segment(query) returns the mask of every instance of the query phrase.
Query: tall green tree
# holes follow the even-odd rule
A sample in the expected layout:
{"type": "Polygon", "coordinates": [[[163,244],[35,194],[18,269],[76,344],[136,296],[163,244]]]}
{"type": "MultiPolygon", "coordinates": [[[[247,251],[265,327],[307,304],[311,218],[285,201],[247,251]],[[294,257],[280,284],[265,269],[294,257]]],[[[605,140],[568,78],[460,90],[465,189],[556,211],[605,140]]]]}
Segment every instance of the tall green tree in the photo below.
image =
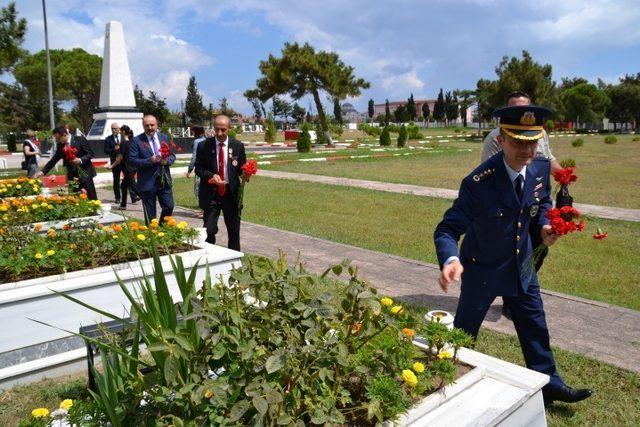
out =
{"type": "Polygon", "coordinates": [[[463,121],[463,126],[467,128],[467,113],[468,109],[475,101],[475,92],[470,90],[454,90],[454,95],[459,98],[460,115],[463,121]]]}
{"type": "Polygon", "coordinates": [[[375,110],[374,105],[374,101],[373,99],[369,99],[368,104],[368,114],[370,121],[371,122],[372,122],[375,110]]]}
{"type": "MultiPolygon", "coordinates": [[[[493,112],[497,107],[494,107],[493,102],[494,96],[496,90],[497,82],[486,79],[481,79],[477,82],[475,94],[476,107],[475,119],[479,124],[478,132],[479,132],[485,122],[491,121],[493,112]]],[[[503,105],[504,101],[503,102],[498,105],[503,105]]]]}
{"type": "Polygon", "coordinates": [[[408,100],[406,108],[407,114],[409,121],[415,121],[416,115],[416,107],[414,99],[412,92],[408,100]]]}
{"type": "Polygon", "coordinates": [[[434,120],[438,122],[442,122],[445,120],[446,110],[446,106],[443,91],[441,87],[436,101],[434,105],[433,112],[433,116],[434,120]]]}
{"type": "Polygon", "coordinates": [[[335,98],[343,99],[348,96],[358,96],[361,89],[366,89],[370,86],[369,82],[354,76],[354,68],[343,63],[335,52],[317,51],[306,42],[302,47],[297,43],[285,43],[281,58],[270,55],[268,59],[261,62],[259,68],[263,76],[256,81],[258,98],[264,102],[274,95],[289,93],[294,100],[302,98],[305,94],[311,94],[314,100],[319,119],[324,133],[331,143],[328,123],[320,95],[322,91],[335,98]]]}
{"type": "Polygon", "coordinates": [[[525,50],[522,53],[522,58],[504,56],[501,61],[495,69],[498,79],[490,100],[494,110],[504,105],[506,96],[513,91],[522,91],[526,93],[530,96],[532,103],[545,106],[554,107],[555,99],[555,83],[552,79],[552,66],[549,64],[542,65],[534,61],[529,52],[525,50]]]}
{"type": "Polygon", "coordinates": [[[566,120],[591,124],[602,119],[611,101],[607,95],[603,90],[598,89],[595,85],[587,83],[581,83],[564,91],[560,95],[560,99],[562,106],[562,111],[566,120]]]}
{"type": "Polygon", "coordinates": [[[18,14],[15,6],[15,2],[11,2],[7,6],[0,9],[0,73],[10,70],[13,66],[26,52],[21,47],[23,43],[26,32],[26,27],[27,21],[23,18],[18,19],[18,14]]]}
{"type": "Polygon", "coordinates": [[[431,114],[430,109],[428,102],[425,101],[422,105],[422,116],[425,121],[427,128],[429,123],[431,114]]]}
{"type": "Polygon", "coordinates": [[[295,123],[299,124],[305,121],[306,112],[304,108],[302,107],[296,102],[295,104],[294,102],[292,109],[291,116],[295,122],[295,123]]]}
{"type": "Polygon", "coordinates": [[[408,121],[409,117],[407,112],[407,108],[403,105],[399,105],[394,112],[395,123],[404,123],[408,121]]]}
{"type": "Polygon", "coordinates": [[[343,124],[342,112],[341,108],[340,101],[338,98],[334,98],[334,102],[333,109],[334,117],[336,122],[341,125],[343,124]]]}
{"type": "Polygon", "coordinates": [[[185,101],[184,111],[186,115],[186,121],[198,124],[203,123],[205,114],[205,108],[203,104],[202,97],[198,90],[195,76],[191,76],[187,88],[187,93],[185,101]]]}
{"type": "Polygon", "coordinates": [[[167,106],[165,98],[160,97],[155,91],[149,91],[149,95],[147,98],[141,89],[136,85],[134,88],[134,96],[136,103],[136,105],[145,115],[150,114],[156,117],[160,125],[166,125],[169,118],[170,112],[167,106]]]}
{"type": "Polygon", "coordinates": [[[459,115],[459,109],[457,97],[454,93],[454,96],[449,90],[445,97],[445,115],[448,123],[450,124],[456,121],[459,115]]]}
{"type": "Polygon", "coordinates": [[[388,124],[391,120],[391,115],[389,101],[387,98],[385,101],[385,123],[388,124]]]}
{"type": "MultiPolygon", "coordinates": [[[[77,119],[85,132],[89,130],[92,120],[91,116],[98,106],[99,101],[102,60],[99,56],[90,54],[78,47],[71,50],[50,50],[52,73],[52,78],[54,82],[54,97],[56,101],[75,101],[77,119]]],[[[26,88],[31,98],[45,103],[48,96],[46,68],[46,54],[44,50],[31,55],[25,55],[22,60],[14,66],[13,74],[17,81],[26,88]]]]}
{"type": "Polygon", "coordinates": [[[635,80],[632,76],[626,76],[620,79],[620,84],[607,86],[605,90],[611,101],[606,113],[607,117],[615,123],[624,123],[631,122],[633,128],[637,130],[640,128],[640,79],[635,80]]]}

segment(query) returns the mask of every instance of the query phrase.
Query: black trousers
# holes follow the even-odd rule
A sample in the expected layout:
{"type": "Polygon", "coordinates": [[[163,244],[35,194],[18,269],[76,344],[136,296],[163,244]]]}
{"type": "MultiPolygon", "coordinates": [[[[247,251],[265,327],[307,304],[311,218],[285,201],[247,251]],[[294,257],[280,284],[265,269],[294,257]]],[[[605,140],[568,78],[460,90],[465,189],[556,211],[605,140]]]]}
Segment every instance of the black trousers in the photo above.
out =
{"type": "Polygon", "coordinates": [[[119,202],[121,199],[121,191],[120,187],[121,177],[121,172],[123,172],[123,168],[119,165],[112,169],[113,181],[113,188],[116,202],[119,202]]]}
{"type": "Polygon", "coordinates": [[[172,188],[167,186],[163,186],[157,181],[151,191],[139,191],[145,211],[145,223],[148,225],[152,219],[156,218],[156,199],[161,207],[160,222],[164,222],[164,218],[167,216],[171,216],[174,208],[174,204],[172,188]]]}
{"type": "Polygon", "coordinates": [[[213,244],[216,242],[216,235],[218,231],[218,221],[221,211],[223,214],[228,236],[228,248],[234,250],[240,251],[240,213],[237,201],[234,195],[228,191],[223,197],[216,196],[204,211],[204,223],[207,233],[206,242],[213,244]]]}
{"type": "MultiPolygon", "coordinates": [[[[141,198],[136,189],[135,172],[128,172],[125,170],[123,170],[123,177],[120,190],[122,195],[121,204],[122,207],[126,207],[127,203],[126,201],[128,192],[130,193],[131,201],[133,204],[136,200],[141,198]]],[[[114,183],[115,186],[115,180],[114,183]]]]}

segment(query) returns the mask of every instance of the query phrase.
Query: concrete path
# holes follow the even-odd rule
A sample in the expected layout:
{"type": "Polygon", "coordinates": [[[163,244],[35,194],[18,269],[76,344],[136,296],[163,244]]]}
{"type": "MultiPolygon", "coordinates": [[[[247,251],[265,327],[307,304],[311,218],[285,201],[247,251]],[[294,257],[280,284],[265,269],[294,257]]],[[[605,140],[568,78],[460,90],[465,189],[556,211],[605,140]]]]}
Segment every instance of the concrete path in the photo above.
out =
{"type": "MultiPolygon", "coordinates": [[[[415,185],[391,183],[357,179],[287,172],[261,169],[258,173],[262,176],[279,179],[285,179],[312,182],[333,185],[355,187],[379,191],[409,194],[420,196],[444,198],[447,199],[453,199],[457,198],[457,190],[420,186],[415,185]]],[[[582,213],[602,218],[640,222],[640,209],[630,209],[577,203],[573,205],[582,213]]]]}
{"type": "MultiPolygon", "coordinates": [[[[279,230],[243,221],[241,231],[242,249],[248,253],[273,258],[277,256],[279,249],[283,249],[291,262],[299,254],[309,270],[318,273],[323,272],[328,266],[336,264],[347,258],[358,266],[363,277],[384,294],[394,297],[400,297],[406,301],[423,303],[434,309],[438,308],[454,312],[457,304],[459,287],[455,285],[452,294],[443,294],[437,283],[439,268],[435,265],[311,237],[302,234],[279,230]]],[[[640,372],[640,312],[597,302],[585,300],[554,292],[543,291],[543,297],[553,344],[632,371],[640,372]]],[[[488,314],[483,326],[492,330],[515,334],[512,323],[500,315],[500,304],[494,304],[488,314]]],[[[197,227],[202,226],[202,220],[196,218],[193,210],[177,207],[174,212],[174,218],[184,220],[197,227]]],[[[129,205],[126,214],[142,218],[141,204],[129,205]]],[[[227,239],[224,224],[221,219],[218,243],[227,244],[227,239]]],[[[112,191],[100,189],[99,196],[106,202],[113,201],[112,191]]]]}

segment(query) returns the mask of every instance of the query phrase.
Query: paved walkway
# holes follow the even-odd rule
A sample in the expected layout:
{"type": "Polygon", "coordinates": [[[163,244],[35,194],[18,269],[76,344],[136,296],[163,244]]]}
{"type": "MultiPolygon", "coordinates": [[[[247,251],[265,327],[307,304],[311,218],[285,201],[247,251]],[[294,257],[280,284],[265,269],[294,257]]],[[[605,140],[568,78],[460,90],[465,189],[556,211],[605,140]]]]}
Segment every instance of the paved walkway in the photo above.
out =
{"type": "MultiPolygon", "coordinates": [[[[356,179],[287,172],[261,169],[258,173],[262,176],[273,178],[312,182],[333,185],[355,187],[386,192],[410,194],[420,196],[435,197],[449,199],[453,199],[457,198],[457,190],[420,186],[415,185],[391,183],[356,179]]],[[[640,209],[629,209],[576,203],[574,205],[581,213],[602,218],[640,222],[640,209]]]]}
{"type": "MultiPolygon", "coordinates": [[[[455,311],[459,289],[455,285],[452,294],[443,294],[437,283],[439,268],[435,265],[311,237],[302,234],[279,230],[243,221],[241,231],[241,239],[244,252],[272,258],[277,257],[278,249],[283,249],[291,261],[300,253],[301,259],[310,271],[321,273],[329,266],[338,263],[347,258],[360,268],[361,274],[383,294],[425,304],[429,307],[455,311]]],[[[597,302],[585,300],[554,292],[543,291],[543,297],[553,344],[632,371],[640,372],[640,312],[597,302]]],[[[483,326],[492,330],[515,334],[512,323],[500,315],[500,304],[494,304],[488,314],[483,326]]],[[[174,212],[175,219],[184,220],[197,227],[202,226],[202,220],[196,218],[193,210],[177,207],[174,212]]],[[[129,205],[128,215],[142,217],[141,204],[129,205]]],[[[99,196],[106,202],[113,201],[113,193],[109,190],[99,189],[99,196]]],[[[226,245],[227,239],[224,224],[220,222],[219,242],[226,245]]]]}

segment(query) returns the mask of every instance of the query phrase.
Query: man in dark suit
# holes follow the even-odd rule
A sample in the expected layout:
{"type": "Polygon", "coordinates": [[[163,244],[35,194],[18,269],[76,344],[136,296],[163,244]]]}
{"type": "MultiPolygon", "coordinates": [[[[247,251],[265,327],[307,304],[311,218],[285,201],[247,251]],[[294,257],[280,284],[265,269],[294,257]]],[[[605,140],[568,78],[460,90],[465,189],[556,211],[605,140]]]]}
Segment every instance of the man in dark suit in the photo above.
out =
{"type": "Polygon", "coordinates": [[[534,106],[512,106],[498,110],[494,114],[501,118],[499,140],[502,150],[483,163],[462,181],[458,197],[435,230],[434,237],[438,258],[442,271],[439,283],[446,293],[452,281],[462,278],[461,293],[454,324],[475,338],[490,306],[496,296],[503,296],[511,308],[513,321],[520,341],[527,367],[550,376],[550,382],[542,389],[546,405],[554,401],[577,402],[593,394],[587,389],[576,390],[566,385],[558,373],[551,348],[533,255],[531,235],[539,235],[546,246],[552,245],[559,238],[552,230],[546,215],[552,205],[550,197],[550,164],[548,159],[535,159],[537,142],[542,133],[544,120],[551,112],[545,108],[534,106]],[[463,233],[465,237],[458,253],[458,241],[463,233]]]}
{"type": "Polygon", "coordinates": [[[230,128],[230,119],[224,115],[218,115],[214,121],[215,137],[209,138],[199,144],[196,157],[195,166],[196,175],[200,178],[199,193],[199,204],[204,213],[204,225],[207,231],[207,242],[215,244],[218,228],[217,224],[220,213],[222,210],[228,235],[228,248],[240,251],[240,217],[242,206],[239,206],[238,199],[240,184],[240,179],[248,180],[241,169],[246,162],[246,156],[243,144],[228,135],[230,128]]]}
{"type": "Polygon", "coordinates": [[[158,132],[157,119],[151,115],[145,115],[143,121],[144,133],[136,136],[130,146],[129,161],[136,170],[138,175],[137,190],[143,202],[145,213],[145,220],[149,222],[156,217],[156,198],[161,206],[161,216],[160,221],[162,222],[166,216],[171,216],[174,206],[170,168],[175,160],[175,155],[170,147],[168,136],[158,132]],[[162,149],[168,150],[168,156],[162,157],[162,149]]]}
{"type": "MultiPolygon", "coordinates": [[[[121,140],[120,129],[117,123],[113,122],[111,125],[112,134],[105,138],[104,145],[104,151],[109,156],[111,166],[115,164],[119,154],[121,154],[121,140]]],[[[113,188],[115,199],[115,203],[121,203],[120,177],[123,170],[122,162],[121,162],[111,168],[113,179],[113,188]]]]}
{"type": "Polygon", "coordinates": [[[96,172],[91,160],[94,154],[89,144],[85,138],[80,136],[76,136],[70,142],[70,135],[66,127],[63,125],[55,128],[52,132],[57,144],[56,151],[44,167],[34,176],[38,178],[45,175],[55,166],[58,161],[62,159],[67,171],[67,180],[69,184],[77,182],[79,189],[85,189],[88,199],[97,200],[97,195],[93,180],[96,175],[96,172]],[[65,147],[70,147],[76,149],[75,157],[72,161],[65,156],[65,147]]]}

